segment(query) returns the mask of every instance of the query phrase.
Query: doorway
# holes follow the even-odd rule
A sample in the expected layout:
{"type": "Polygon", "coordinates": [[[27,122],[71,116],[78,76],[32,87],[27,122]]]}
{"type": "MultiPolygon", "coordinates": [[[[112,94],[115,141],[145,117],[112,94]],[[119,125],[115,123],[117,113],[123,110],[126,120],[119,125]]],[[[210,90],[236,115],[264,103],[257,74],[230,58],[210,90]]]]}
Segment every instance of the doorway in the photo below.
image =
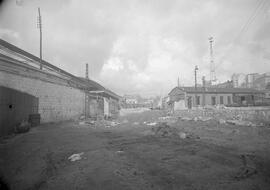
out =
{"type": "Polygon", "coordinates": [[[0,86],[0,136],[2,136],[10,134],[15,131],[14,130],[15,126],[17,125],[24,120],[28,121],[30,113],[31,114],[37,114],[38,112],[38,107],[39,101],[37,97],[9,88],[0,86]]]}

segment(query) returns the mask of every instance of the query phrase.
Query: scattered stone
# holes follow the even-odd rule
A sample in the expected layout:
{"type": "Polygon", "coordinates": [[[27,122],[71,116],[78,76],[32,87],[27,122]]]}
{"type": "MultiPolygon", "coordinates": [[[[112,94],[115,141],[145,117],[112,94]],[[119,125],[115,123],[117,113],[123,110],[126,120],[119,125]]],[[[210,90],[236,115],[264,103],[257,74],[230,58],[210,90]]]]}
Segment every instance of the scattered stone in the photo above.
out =
{"type": "Polygon", "coordinates": [[[82,155],[85,153],[83,152],[75,154],[74,154],[69,157],[68,160],[72,161],[73,162],[79,160],[83,159],[82,158],[82,155]]]}
{"type": "Polygon", "coordinates": [[[121,150],[119,150],[115,152],[118,154],[121,154],[125,152],[121,150]]]}
{"type": "Polygon", "coordinates": [[[225,122],[232,125],[247,126],[257,126],[257,125],[249,121],[237,120],[228,120],[225,122]]]}
{"type": "Polygon", "coordinates": [[[80,120],[79,125],[85,125],[85,121],[81,121],[80,120]]]}
{"type": "Polygon", "coordinates": [[[164,117],[160,117],[157,119],[161,120],[164,120],[175,119],[174,117],[170,116],[166,116],[164,117]]]}
{"type": "Polygon", "coordinates": [[[222,119],[219,119],[219,124],[226,124],[226,120],[222,119]]]}
{"type": "Polygon", "coordinates": [[[159,123],[157,126],[152,128],[152,133],[153,131],[154,135],[161,137],[167,137],[174,136],[178,136],[178,132],[177,129],[168,125],[166,124],[168,123],[159,123]]]}
{"type": "Polygon", "coordinates": [[[152,123],[147,123],[148,126],[153,126],[157,125],[157,122],[150,122],[152,123]]]}
{"type": "Polygon", "coordinates": [[[111,124],[111,126],[116,126],[121,124],[118,122],[112,121],[111,124]]]}
{"type": "Polygon", "coordinates": [[[84,114],[83,116],[82,114],[79,118],[80,120],[84,120],[85,118],[84,114]]]}
{"type": "Polygon", "coordinates": [[[179,136],[181,139],[186,139],[187,138],[187,134],[183,132],[181,132],[180,131],[179,136]]]}
{"type": "Polygon", "coordinates": [[[181,117],[181,120],[186,121],[191,121],[192,119],[193,118],[185,117],[181,117]]]}

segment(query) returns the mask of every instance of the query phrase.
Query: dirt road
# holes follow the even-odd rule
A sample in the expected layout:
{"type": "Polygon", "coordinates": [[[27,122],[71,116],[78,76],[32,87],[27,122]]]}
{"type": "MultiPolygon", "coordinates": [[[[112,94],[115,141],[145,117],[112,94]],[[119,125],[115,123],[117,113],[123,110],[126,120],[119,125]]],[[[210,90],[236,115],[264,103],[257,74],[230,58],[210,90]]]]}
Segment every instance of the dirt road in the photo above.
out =
{"type": "Polygon", "coordinates": [[[0,143],[0,173],[3,181],[12,189],[98,189],[102,190],[111,189],[123,190],[130,189],[155,189],[218,190],[232,189],[247,190],[270,190],[270,129],[266,127],[253,127],[219,124],[215,121],[185,121],[177,120],[169,121],[165,133],[159,134],[155,125],[146,125],[157,121],[159,117],[165,115],[160,111],[150,111],[137,114],[133,114],[120,118],[120,125],[109,127],[102,126],[97,128],[92,125],[80,125],[76,122],[69,122],[54,124],[48,124],[33,128],[30,132],[6,139],[2,139],[0,143]],[[83,153],[80,160],[72,162],[67,158],[76,153],[83,153]]]}

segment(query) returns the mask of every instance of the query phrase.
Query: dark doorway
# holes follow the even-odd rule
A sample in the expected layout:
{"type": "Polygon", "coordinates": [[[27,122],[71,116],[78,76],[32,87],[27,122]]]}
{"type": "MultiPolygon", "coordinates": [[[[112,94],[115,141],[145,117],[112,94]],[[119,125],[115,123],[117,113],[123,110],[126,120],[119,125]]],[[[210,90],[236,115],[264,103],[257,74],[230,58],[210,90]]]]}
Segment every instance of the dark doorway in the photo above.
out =
{"type": "Polygon", "coordinates": [[[192,107],[192,97],[189,96],[188,99],[188,108],[191,109],[192,107]]]}
{"type": "Polygon", "coordinates": [[[38,102],[39,104],[38,98],[35,97],[26,93],[21,92],[10,88],[0,86],[0,136],[7,135],[13,132],[16,125],[20,123],[21,121],[26,120],[28,121],[30,113],[31,114],[37,114],[38,112],[38,102]]]}
{"type": "Polygon", "coordinates": [[[212,105],[216,105],[216,97],[211,97],[211,103],[212,105]]]}

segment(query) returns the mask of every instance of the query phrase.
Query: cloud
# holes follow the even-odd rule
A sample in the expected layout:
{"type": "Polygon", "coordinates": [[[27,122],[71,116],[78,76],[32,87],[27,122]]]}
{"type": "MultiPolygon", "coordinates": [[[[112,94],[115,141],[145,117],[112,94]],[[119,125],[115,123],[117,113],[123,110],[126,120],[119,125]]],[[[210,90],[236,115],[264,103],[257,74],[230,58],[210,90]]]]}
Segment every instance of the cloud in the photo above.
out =
{"type": "Polygon", "coordinates": [[[228,80],[234,72],[264,72],[270,69],[269,59],[270,55],[269,18],[269,2],[260,10],[246,31],[239,34],[241,28],[247,20],[257,5],[254,0],[234,0],[220,1],[210,0],[202,1],[172,0],[168,1],[160,0],[148,0],[144,1],[130,0],[117,0],[113,1],[101,0],[59,0],[55,1],[51,0],[46,1],[36,0],[21,0],[20,6],[16,5],[15,1],[10,1],[1,6],[0,19],[1,28],[0,37],[34,54],[39,55],[39,33],[36,27],[37,17],[37,7],[41,7],[43,26],[43,57],[54,64],[76,75],[84,76],[85,63],[89,63],[90,77],[100,82],[104,85],[120,94],[131,93],[140,93],[146,95],[165,94],[176,85],[179,75],[181,84],[194,85],[194,66],[198,64],[198,82],[203,75],[209,78],[209,47],[208,36],[214,36],[214,58],[216,66],[216,74],[220,81],[228,80]]]}

